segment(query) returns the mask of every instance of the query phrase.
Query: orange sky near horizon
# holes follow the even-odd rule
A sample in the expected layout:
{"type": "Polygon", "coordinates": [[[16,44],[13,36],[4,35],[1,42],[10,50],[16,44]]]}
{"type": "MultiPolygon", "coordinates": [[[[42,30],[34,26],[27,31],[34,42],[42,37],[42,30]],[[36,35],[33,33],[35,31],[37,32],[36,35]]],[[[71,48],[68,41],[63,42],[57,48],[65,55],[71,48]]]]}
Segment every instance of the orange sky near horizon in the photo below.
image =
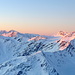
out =
{"type": "Polygon", "coordinates": [[[55,26],[55,27],[54,26],[52,27],[52,26],[41,26],[42,25],[38,26],[38,25],[31,25],[31,26],[30,25],[0,25],[0,30],[6,30],[6,31],[15,30],[22,33],[32,33],[33,34],[49,35],[54,33],[56,33],[60,31],[67,31],[67,32],[71,32],[72,30],[70,31],[68,30],[69,27],[67,28],[67,30],[66,30],[66,28],[64,28],[64,26],[63,27],[62,26],[59,26],[59,27],[58,26],[55,26]],[[54,28],[53,27],[54,27],[54,28]],[[62,30],[61,30],[62,29],[62,30]]]}
{"type": "Polygon", "coordinates": [[[31,27],[24,25],[26,26],[21,26],[21,27],[17,25],[11,25],[13,26],[9,25],[0,25],[0,30],[7,30],[5,31],[15,30],[22,33],[29,33],[38,34],[45,35],[49,35],[53,32],[49,30],[50,29],[46,30],[48,28],[44,27],[40,27],[42,26],[38,27],[36,26],[32,27],[31,25],[31,27]]]}
{"type": "Polygon", "coordinates": [[[29,33],[38,34],[45,35],[49,35],[53,33],[58,33],[56,32],[63,31],[70,32],[75,31],[75,0],[0,0],[0,30],[7,30],[7,31],[11,30],[15,30],[22,33],[29,33]]]}

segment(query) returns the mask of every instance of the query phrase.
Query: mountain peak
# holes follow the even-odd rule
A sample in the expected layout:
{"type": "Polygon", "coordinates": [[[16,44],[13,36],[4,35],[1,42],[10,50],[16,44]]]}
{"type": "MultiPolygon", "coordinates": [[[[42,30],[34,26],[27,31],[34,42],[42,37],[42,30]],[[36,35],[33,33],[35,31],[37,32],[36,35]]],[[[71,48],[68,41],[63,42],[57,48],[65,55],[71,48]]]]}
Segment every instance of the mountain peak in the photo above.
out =
{"type": "Polygon", "coordinates": [[[5,32],[2,34],[0,35],[2,36],[9,37],[13,37],[17,36],[17,34],[18,32],[14,30],[10,30],[9,32],[5,32]]]}
{"type": "Polygon", "coordinates": [[[33,37],[27,41],[35,40],[36,41],[43,39],[47,39],[45,37],[37,36],[35,37],[33,37]]]}
{"type": "Polygon", "coordinates": [[[61,36],[65,36],[67,33],[68,32],[61,31],[60,30],[57,34],[61,36]]]}
{"type": "Polygon", "coordinates": [[[8,31],[11,32],[16,32],[18,31],[12,30],[8,31]]]}

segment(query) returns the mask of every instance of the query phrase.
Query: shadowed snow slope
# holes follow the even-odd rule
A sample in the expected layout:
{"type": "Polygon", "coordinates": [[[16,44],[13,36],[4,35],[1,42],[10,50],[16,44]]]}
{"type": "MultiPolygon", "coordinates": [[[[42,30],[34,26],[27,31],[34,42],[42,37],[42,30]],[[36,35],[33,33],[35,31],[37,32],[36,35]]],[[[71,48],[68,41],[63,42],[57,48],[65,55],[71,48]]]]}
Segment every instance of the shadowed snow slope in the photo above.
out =
{"type": "Polygon", "coordinates": [[[6,31],[0,31],[0,75],[75,75],[75,34],[74,32],[70,33],[66,33],[62,32],[60,33],[63,35],[65,36],[59,36],[60,35],[52,36],[47,36],[35,34],[23,34],[13,30],[12,30],[8,32],[6,31]]]}

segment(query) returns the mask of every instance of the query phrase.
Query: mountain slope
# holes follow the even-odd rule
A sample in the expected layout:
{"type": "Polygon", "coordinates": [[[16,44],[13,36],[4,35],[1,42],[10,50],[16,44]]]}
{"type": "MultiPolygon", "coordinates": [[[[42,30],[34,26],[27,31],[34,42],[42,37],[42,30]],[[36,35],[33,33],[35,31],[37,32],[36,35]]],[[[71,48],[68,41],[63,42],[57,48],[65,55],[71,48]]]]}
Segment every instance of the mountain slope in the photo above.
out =
{"type": "Polygon", "coordinates": [[[6,32],[4,31],[0,33],[1,34],[0,39],[0,74],[3,75],[74,75],[75,73],[75,36],[73,31],[71,34],[60,32],[64,34],[63,36],[45,36],[34,34],[23,34],[16,31],[10,30],[12,31],[6,32]],[[12,32],[16,32],[17,34],[14,36],[10,36],[12,32]],[[6,36],[2,34],[6,34],[8,35],[9,33],[9,36],[6,36]],[[67,35],[69,36],[66,36],[67,35]]]}

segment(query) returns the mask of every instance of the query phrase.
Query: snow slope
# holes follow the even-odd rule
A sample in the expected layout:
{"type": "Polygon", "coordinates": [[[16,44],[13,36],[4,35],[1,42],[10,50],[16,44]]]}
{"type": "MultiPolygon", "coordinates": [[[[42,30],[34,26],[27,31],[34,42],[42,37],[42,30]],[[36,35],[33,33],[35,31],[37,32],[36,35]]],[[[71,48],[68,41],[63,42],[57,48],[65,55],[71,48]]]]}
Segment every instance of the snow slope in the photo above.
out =
{"type": "Polygon", "coordinates": [[[0,31],[0,75],[75,75],[75,33],[73,32],[71,33],[61,32],[62,36],[57,35],[51,36],[46,36],[35,34],[23,34],[13,30],[12,30],[8,32],[6,31],[0,31]]]}

